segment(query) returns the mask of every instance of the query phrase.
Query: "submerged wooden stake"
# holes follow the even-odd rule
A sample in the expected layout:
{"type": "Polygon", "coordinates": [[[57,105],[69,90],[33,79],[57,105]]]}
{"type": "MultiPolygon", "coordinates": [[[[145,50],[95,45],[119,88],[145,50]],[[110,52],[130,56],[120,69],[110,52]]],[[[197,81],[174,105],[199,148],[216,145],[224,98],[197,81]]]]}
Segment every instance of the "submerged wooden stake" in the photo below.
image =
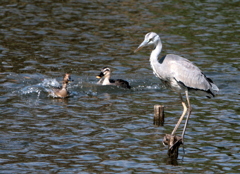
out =
{"type": "Polygon", "coordinates": [[[163,126],[164,124],[164,106],[162,105],[154,105],[154,117],[153,124],[157,126],[163,126]]]}
{"type": "Polygon", "coordinates": [[[183,142],[182,141],[182,137],[174,135],[167,134],[164,136],[163,143],[164,145],[168,145],[168,156],[171,158],[177,159],[178,157],[178,150],[180,146],[183,142]]]}

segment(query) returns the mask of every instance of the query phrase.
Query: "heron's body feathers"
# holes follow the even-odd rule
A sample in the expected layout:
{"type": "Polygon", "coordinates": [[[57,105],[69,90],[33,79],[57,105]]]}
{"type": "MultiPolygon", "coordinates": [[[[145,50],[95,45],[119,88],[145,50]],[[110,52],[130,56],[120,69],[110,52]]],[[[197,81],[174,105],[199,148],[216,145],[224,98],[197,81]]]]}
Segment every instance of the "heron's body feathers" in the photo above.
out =
{"type": "Polygon", "coordinates": [[[188,90],[192,92],[194,91],[200,94],[204,94],[209,97],[214,97],[216,93],[219,89],[217,87],[212,81],[211,79],[206,77],[206,75],[202,73],[200,69],[187,59],[184,58],[177,55],[171,54],[169,54],[165,56],[158,60],[158,63],[155,63],[151,64],[153,68],[154,72],[155,75],[161,79],[166,86],[177,92],[182,92],[186,89],[184,88],[190,89],[188,90]]]}

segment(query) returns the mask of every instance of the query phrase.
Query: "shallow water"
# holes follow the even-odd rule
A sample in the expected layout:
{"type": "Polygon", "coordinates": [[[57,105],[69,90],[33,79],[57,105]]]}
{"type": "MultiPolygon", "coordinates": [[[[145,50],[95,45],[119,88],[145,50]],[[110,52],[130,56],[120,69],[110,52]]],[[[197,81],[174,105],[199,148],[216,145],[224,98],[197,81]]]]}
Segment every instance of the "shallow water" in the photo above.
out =
{"type": "MultiPolygon", "coordinates": [[[[230,2],[196,1],[191,3],[174,1],[72,1],[65,0],[52,2],[48,0],[38,1],[16,0],[0,1],[0,23],[1,27],[0,38],[0,56],[1,60],[0,73],[0,94],[1,116],[0,153],[1,173],[30,173],[34,172],[77,173],[240,173],[239,139],[240,113],[239,104],[240,92],[239,74],[240,70],[239,61],[239,1],[230,2]],[[193,109],[185,137],[185,156],[181,146],[178,161],[171,161],[167,156],[167,148],[162,145],[162,140],[164,135],[171,132],[181,113],[182,107],[176,94],[164,88],[160,82],[152,73],[149,63],[150,48],[146,48],[134,55],[133,51],[142,41],[145,34],[151,30],[160,34],[163,44],[163,54],[172,53],[183,56],[191,60],[205,72],[220,88],[220,94],[215,98],[210,100],[199,96],[191,95],[191,101],[193,109]],[[95,77],[105,65],[113,69],[113,78],[121,78],[130,82],[132,89],[128,90],[110,86],[98,86],[95,77]],[[47,91],[52,86],[58,86],[63,77],[64,73],[70,73],[74,82],[68,86],[72,97],[65,99],[54,99],[49,96],[47,91]],[[165,105],[165,127],[153,127],[153,107],[156,103],[165,105]]],[[[182,134],[180,129],[177,134],[182,134]]]]}

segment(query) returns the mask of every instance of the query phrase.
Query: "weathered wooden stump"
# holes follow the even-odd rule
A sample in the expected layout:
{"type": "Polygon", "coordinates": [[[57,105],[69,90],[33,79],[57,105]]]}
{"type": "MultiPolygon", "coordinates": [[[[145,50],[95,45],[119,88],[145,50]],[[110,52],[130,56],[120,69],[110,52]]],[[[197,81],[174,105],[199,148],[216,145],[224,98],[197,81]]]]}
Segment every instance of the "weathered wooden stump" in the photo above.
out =
{"type": "Polygon", "coordinates": [[[153,124],[157,126],[163,126],[164,124],[164,106],[162,105],[154,105],[154,117],[153,124]]]}
{"type": "Polygon", "coordinates": [[[177,159],[178,157],[178,150],[181,144],[183,144],[182,139],[182,137],[168,134],[167,133],[164,137],[163,142],[164,145],[168,145],[168,156],[171,158],[177,159]]]}

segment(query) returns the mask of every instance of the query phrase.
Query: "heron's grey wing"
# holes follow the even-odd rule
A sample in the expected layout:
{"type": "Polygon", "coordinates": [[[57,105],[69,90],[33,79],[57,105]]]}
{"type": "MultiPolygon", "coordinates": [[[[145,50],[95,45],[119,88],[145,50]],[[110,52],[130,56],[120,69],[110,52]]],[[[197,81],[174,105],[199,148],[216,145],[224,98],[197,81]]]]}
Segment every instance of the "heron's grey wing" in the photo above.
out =
{"type": "Polygon", "coordinates": [[[211,84],[209,80],[207,78],[201,71],[198,67],[193,64],[193,63],[186,59],[176,55],[171,54],[168,56],[172,59],[169,59],[168,64],[170,66],[171,72],[172,77],[178,82],[189,88],[200,90],[209,91],[207,90],[211,89],[211,84]]]}

